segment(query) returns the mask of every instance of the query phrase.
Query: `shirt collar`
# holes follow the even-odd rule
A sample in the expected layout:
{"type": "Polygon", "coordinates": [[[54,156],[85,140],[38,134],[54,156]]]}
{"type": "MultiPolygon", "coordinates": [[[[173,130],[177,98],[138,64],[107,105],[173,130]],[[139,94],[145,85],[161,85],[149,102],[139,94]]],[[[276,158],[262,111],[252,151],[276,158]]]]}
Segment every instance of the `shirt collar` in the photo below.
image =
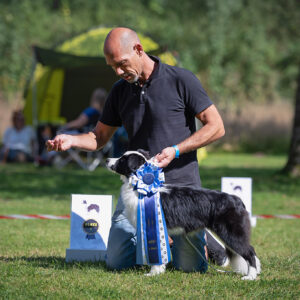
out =
{"type": "Polygon", "coordinates": [[[160,74],[162,69],[162,65],[161,60],[157,57],[152,55],[148,55],[156,64],[156,66],[152,73],[146,82],[149,82],[154,79],[158,77],[159,77],[160,74]]]}
{"type": "MultiPolygon", "coordinates": [[[[152,80],[158,78],[161,72],[163,63],[162,65],[160,58],[156,57],[158,56],[148,55],[156,64],[155,68],[148,79],[146,80],[145,84],[150,84],[152,80]]],[[[138,84],[137,82],[133,84],[135,84],[135,85],[139,85],[138,84]]]]}

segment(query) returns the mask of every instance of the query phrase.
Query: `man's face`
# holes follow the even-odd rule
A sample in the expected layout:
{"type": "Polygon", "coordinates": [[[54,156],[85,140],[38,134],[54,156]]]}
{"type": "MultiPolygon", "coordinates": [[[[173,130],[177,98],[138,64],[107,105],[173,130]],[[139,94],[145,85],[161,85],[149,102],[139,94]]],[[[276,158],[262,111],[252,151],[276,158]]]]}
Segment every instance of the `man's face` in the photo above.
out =
{"type": "Polygon", "coordinates": [[[117,75],[118,76],[127,81],[131,83],[137,82],[141,75],[142,71],[142,67],[140,58],[137,52],[133,49],[128,51],[114,50],[113,53],[107,54],[105,56],[107,64],[111,66],[117,75]]]}

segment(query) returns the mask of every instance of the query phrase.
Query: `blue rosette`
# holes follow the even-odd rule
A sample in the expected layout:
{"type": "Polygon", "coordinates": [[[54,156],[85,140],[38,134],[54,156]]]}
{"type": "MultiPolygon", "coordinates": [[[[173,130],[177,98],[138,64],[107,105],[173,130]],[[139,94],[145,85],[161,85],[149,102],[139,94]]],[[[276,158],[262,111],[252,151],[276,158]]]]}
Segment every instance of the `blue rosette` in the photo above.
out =
{"type": "Polygon", "coordinates": [[[165,181],[164,174],[161,168],[152,163],[147,162],[130,176],[131,183],[134,189],[138,192],[137,223],[137,241],[136,260],[137,264],[146,265],[158,265],[165,264],[171,261],[171,255],[166,224],[160,198],[159,188],[162,187],[165,181]]]}
{"type": "Polygon", "coordinates": [[[164,174],[161,168],[160,168],[152,163],[147,162],[137,170],[131,177],[131,183],[134,188],[135,189],[140,193],[144,195],[150,196],[154,194],[158,191],[160,187],[162,187],[165,181],[164,174]]]}

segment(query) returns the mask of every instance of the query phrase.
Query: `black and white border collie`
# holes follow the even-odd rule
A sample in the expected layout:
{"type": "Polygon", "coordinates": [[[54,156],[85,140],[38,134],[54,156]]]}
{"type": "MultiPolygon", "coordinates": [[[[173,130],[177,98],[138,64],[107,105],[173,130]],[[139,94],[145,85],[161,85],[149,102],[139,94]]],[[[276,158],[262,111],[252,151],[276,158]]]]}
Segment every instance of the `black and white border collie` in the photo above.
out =
{"type": "MultiPolygon", "coordinates": [[[[188,187],[181,187],[170,185],[164,185],[160,191],[161,201],[165,217],[169,235],[180,233],[188,233],[206,228],[212,231],[224,242],[227,254],[229,258],[232,269],[236,272],[245,275],[242,280],[254,280],[261,271],[260,262],[255,253],[254,249],[250,244],[250,225],[249,216],[241,199],[236,196],[213,190],[203,189],[195,189],[188,187]]],[[[138,196],[137,191],[134,191],[130,181],[130,175],[143,165],[147,161],[154,162],[146,151],[139,150],[137,151],[127,151],[124,155],[119,158],[109,158],[106,163],[107,168],[121,175],[121,178],[124,183],[121,189],[121,195],[124,202],[125,210],[125,214],[131,224],[136,227],[137,210],[138,196]]],[[[165,265],[160,266],[152,266],[149,275],[155,275],[165,272],[165,265]]]]}

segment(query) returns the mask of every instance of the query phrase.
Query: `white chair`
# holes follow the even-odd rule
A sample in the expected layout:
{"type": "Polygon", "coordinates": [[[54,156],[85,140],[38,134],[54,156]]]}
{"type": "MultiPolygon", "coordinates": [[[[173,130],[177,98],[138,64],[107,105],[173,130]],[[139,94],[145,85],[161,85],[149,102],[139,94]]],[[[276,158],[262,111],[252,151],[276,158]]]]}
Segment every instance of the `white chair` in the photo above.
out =
{"type": "Polygon", "coordinates": [[[106,157],[111,157],[113,152],[113,146],[111,141],[109,141],[104,148],[98,151],[92,152],[87,152],[77,149],[70,149],[63,153],[58,153],[55,157],[53,161],[53,165],[58,168],[62,168],[72,161],[78,164],[82,169],[90,171],[94,171],[100,164],[104,165],[105,163],[106,157]]]}

